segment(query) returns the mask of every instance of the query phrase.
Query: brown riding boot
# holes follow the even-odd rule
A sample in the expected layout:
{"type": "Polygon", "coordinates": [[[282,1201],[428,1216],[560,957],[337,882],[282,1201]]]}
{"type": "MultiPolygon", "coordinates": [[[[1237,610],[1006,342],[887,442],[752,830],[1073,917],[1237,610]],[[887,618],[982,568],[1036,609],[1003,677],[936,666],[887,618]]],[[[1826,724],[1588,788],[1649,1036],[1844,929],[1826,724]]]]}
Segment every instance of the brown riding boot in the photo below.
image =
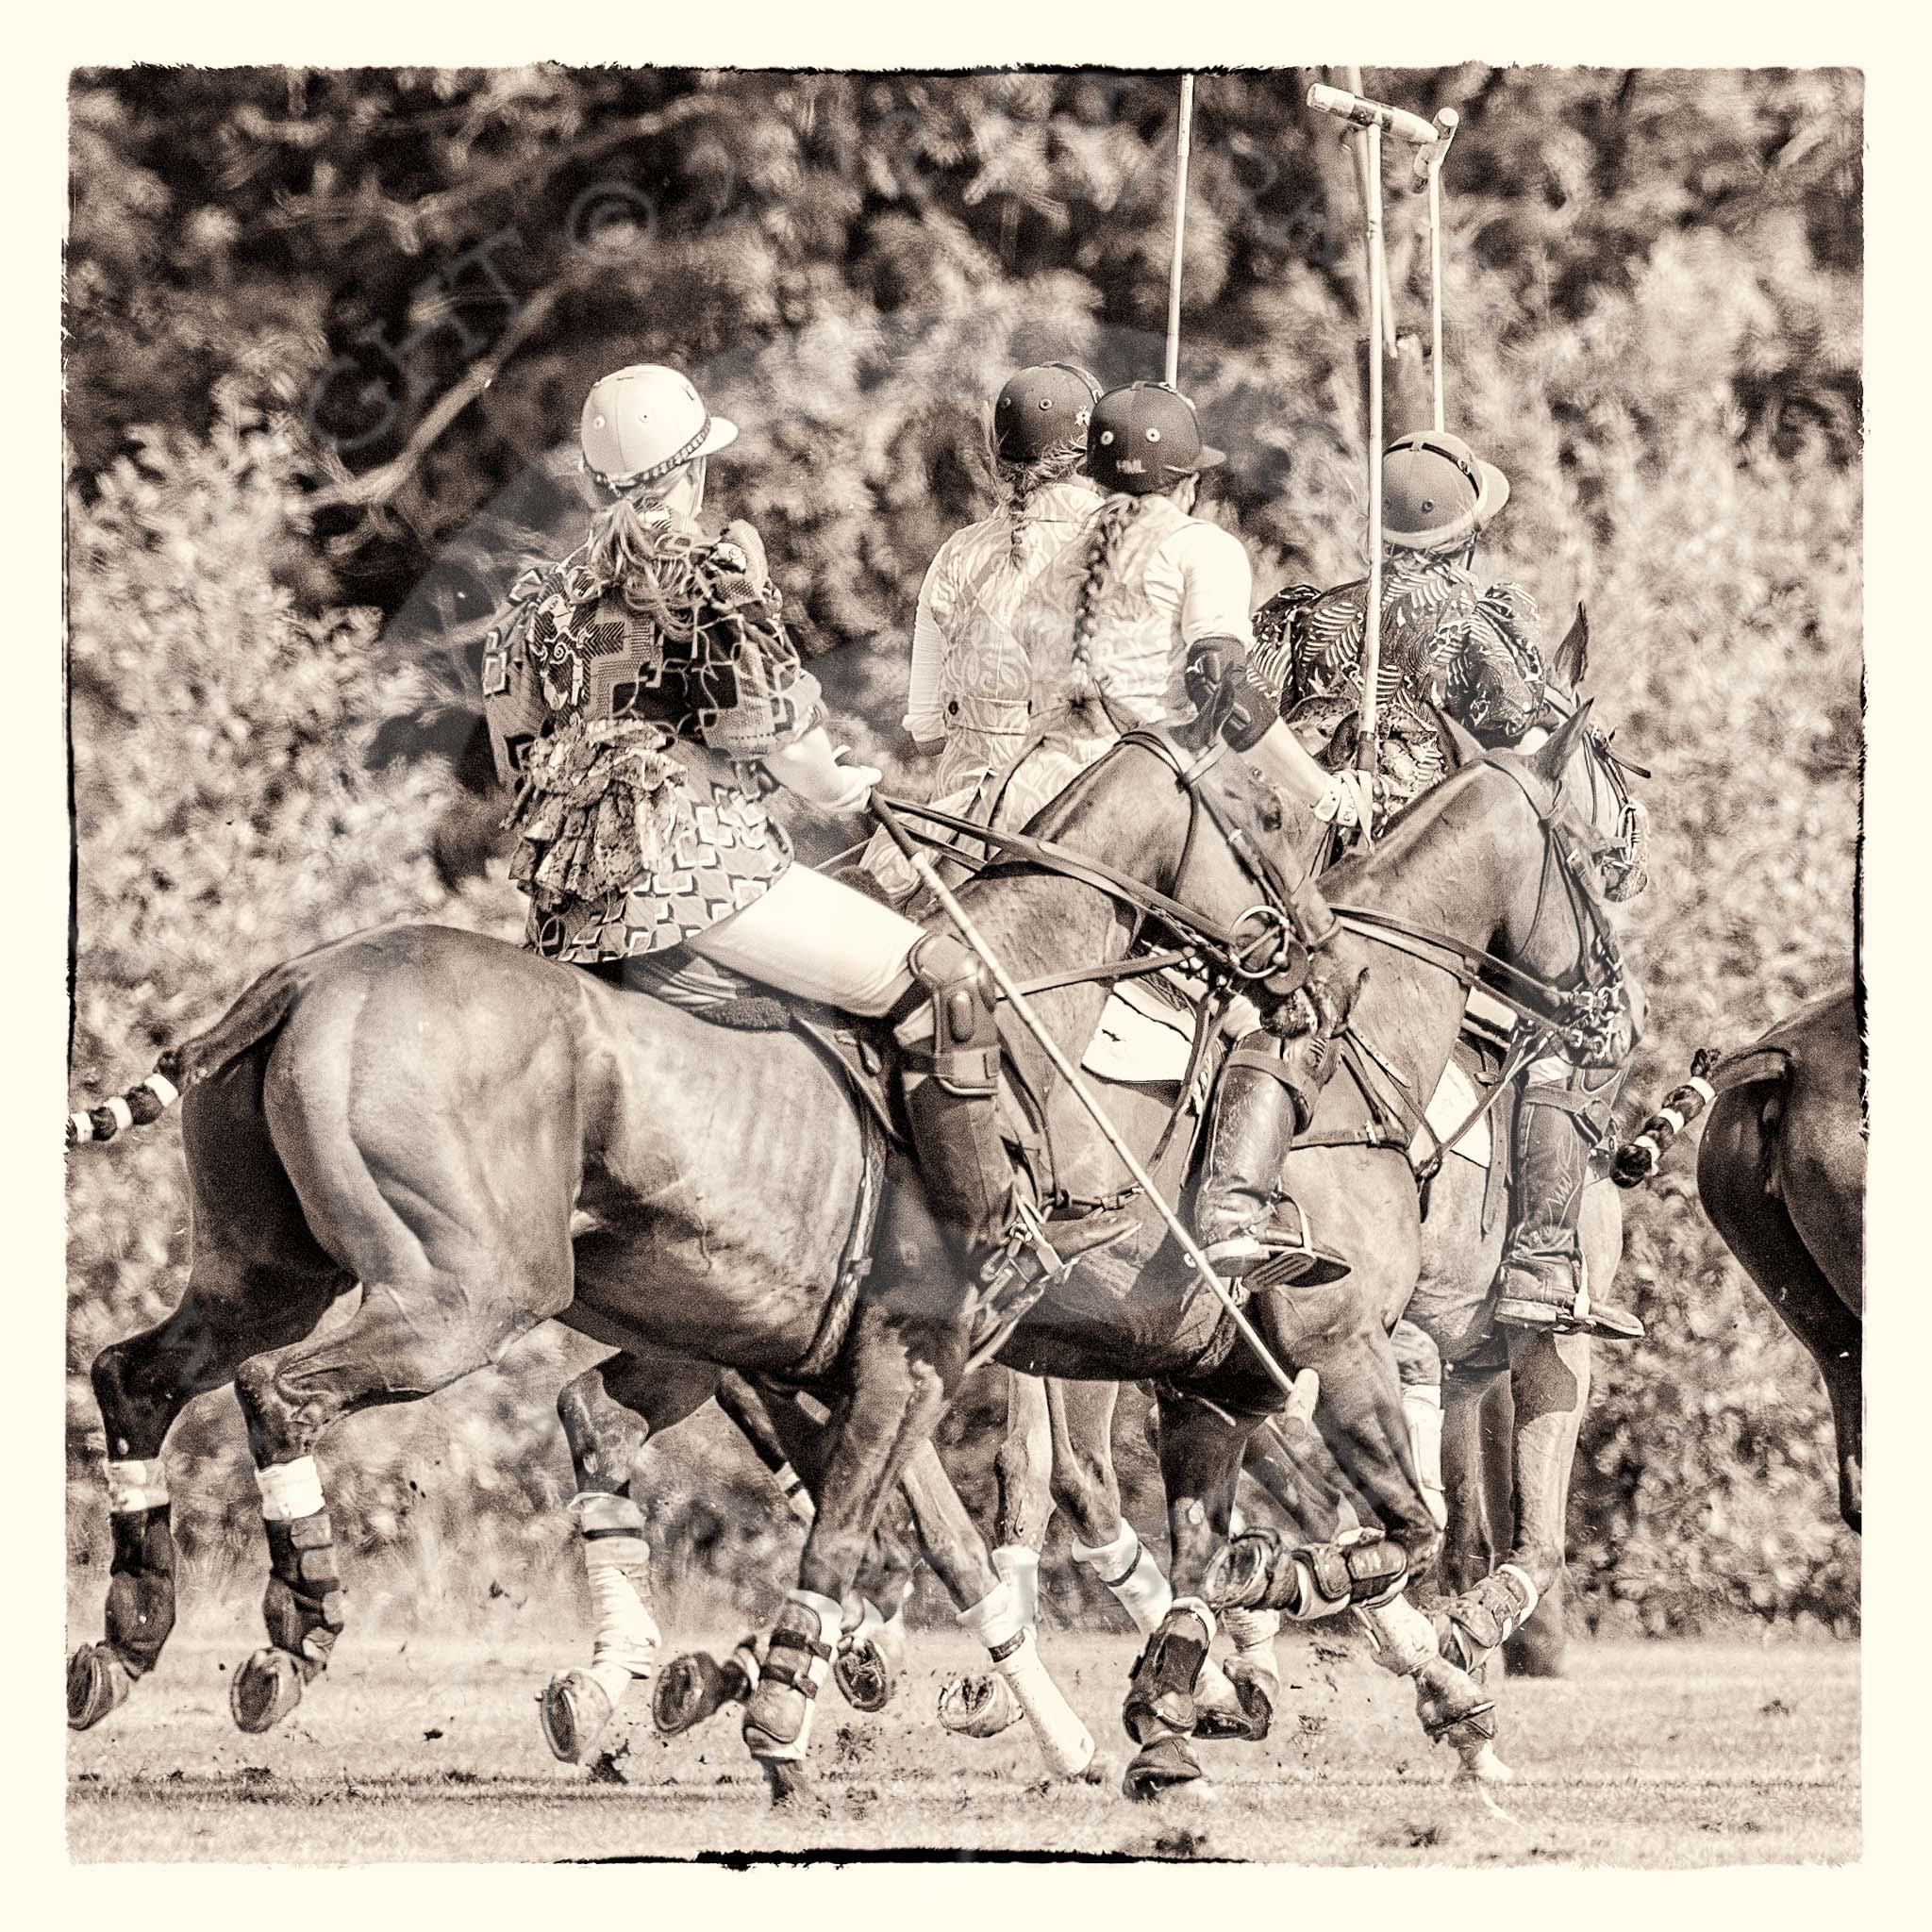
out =
{"type": "Polygon", "coordinates": [[[1206,1161],[1195,1207],[1196,1232],[1208,1261],[1224,1276],[1242,1279],[1251,1291],[1331,1282],[1351,1272],[1347,1259],[1313,1242],[1304,1210],[1277,1186],[1301,1119],[1284,1055],[1286,1042],[1265,1032],[1248,1034],[1229,1058],[1217,1087],[1206,1161]]]}
{"type": "Polygon", "coordinates": [[[1583,1280],[1577,1229],[1594,1135],[1591,1116],[1607,1105],[1607,1093],[1591,1094],[1576,1073],[1566,1086],[1537,1084],[1524,1088],[1516,1122],[1513,1213],[1496,1285],[1495,1321],[1508,1326],[1562,1333],[1581,1331],[1610,1340],[1641,1340],[1646,1333],[1641,1321],[1627,1312],[1591,1300],[1583,1280]]]}

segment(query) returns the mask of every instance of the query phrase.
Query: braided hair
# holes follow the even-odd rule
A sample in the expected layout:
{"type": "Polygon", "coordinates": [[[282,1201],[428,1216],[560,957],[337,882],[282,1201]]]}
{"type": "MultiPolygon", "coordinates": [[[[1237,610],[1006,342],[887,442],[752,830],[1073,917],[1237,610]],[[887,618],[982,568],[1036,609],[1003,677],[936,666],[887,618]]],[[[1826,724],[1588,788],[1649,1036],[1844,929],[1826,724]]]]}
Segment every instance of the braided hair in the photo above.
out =
{"type": "Polygon", "coordinates": [[[1097,629],[1099,603],[1105,592],[1117,549],[1142,508],[1145,498],[1119,491],[1108,497],[1095,519],[1089,541],[1087,568],[1078,594],[1074,618],[1073,659],[1077,670],[1091,676],[1091,648],[1097,629]]]}
{"type": "Polygon", "coordinates": [[[1023,568],[1034,531],[1029,517],[1033,494],[1077,473],[1086,459],[1084,433],[1050,446],[1030,461],[1021,462],[1000,458],[989,438],[988,454],[998,488],[1004,494],[1003,508],[1009,521],[1009,566],[1016,570],[1023,568]]]}

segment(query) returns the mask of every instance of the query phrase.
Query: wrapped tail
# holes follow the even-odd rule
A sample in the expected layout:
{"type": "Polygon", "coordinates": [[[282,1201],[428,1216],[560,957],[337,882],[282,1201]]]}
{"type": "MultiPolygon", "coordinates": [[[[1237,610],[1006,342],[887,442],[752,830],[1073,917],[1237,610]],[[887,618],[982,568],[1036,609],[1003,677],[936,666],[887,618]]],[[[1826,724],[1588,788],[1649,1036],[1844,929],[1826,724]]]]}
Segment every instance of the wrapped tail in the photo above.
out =
{"type": "Polygon", "coordinates": [[[279,1027],[291,1008],[296,990],[295,974],[285,964],[258,979],[211,1029],[162,1053],[154,1072],[125,1093],[66,1118],[65,1143],[68,1148],[111,1140],[119,1131],[156,1121],[185,1093],[279,1027]]]}
{"type": "Polygon", "coordinates": [[[1790,1060],[1782,1049],[1759,1046],[1723,1059],[1710,1048],[1702,1049],[1693,1057],[1690,1080],[1671,1092],[1636,1136],[1619,1146],[1610,1171],[1619,1187],[1633,1189],[1652,1179],[1659,1170],[1664,1155],[1679,1133],[1701,1114],[1720,1093],[1741,1085],[1784,1079],[1790,1072],[1790,1060]]]}

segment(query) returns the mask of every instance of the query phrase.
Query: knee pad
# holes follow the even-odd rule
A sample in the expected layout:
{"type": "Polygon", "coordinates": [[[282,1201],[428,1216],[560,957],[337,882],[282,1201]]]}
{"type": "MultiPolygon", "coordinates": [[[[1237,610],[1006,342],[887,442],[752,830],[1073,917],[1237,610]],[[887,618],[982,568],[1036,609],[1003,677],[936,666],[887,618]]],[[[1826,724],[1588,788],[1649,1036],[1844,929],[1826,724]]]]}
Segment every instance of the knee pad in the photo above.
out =
{"type": "Polygon", "coordinates": [[[950,1093],[988,1097],[997,1090],[1000,1042],[995,1015],[996,989],[982,963],[965,943],[949,933],[932,933],[916,942],[907,959],[916,983],[893,1012],[894,1037],[914,1062],[950,1093]]]}

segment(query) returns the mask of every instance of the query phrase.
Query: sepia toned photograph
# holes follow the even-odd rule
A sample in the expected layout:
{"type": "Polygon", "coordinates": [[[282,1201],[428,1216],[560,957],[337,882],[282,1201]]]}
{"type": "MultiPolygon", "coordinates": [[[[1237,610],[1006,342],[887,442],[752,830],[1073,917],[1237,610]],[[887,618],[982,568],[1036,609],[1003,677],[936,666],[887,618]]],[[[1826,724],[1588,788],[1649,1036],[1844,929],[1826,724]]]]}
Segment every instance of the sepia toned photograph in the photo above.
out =
{"type": "Polygon", "coordinates": [[[66,793],[66,1857],[76,1865],[1055,1860],[1635,1870],[1856,1865],[1865,1850],[1860,1582],[1868,1056],[1864,961],[1865,75],[1857,66],[90,66],[67,73],[61,356],[66,793]]]}

